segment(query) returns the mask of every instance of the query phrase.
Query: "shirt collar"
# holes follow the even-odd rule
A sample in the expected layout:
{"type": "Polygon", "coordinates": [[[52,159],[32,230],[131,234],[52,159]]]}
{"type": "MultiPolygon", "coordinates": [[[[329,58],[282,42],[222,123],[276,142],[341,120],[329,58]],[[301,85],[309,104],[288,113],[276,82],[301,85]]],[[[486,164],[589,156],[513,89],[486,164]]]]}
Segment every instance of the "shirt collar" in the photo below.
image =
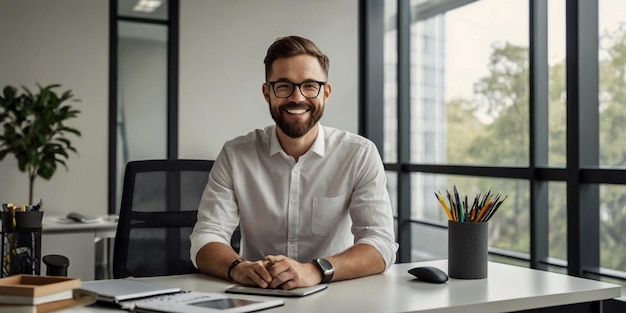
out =
{"type": "MultiPolygon", "coordinates": [[[[325,154],[325,136],[324,127],[320,124],[318,124],[318,134],[313,144],[309,150],[310,151],[317,154],[323,158],[325,154]]],[[[271,137],[269,155],[272,156],[277,153],[284,151],[283,150],[278,140],[276,132],[276,124],[271,129],[271,137]]]]}

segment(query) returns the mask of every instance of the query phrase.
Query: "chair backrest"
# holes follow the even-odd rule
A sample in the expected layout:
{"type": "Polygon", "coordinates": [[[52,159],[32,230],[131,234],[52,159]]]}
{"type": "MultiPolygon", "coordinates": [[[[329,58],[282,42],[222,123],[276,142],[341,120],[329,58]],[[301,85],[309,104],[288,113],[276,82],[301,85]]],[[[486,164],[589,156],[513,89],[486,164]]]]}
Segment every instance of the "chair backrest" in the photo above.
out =
{"type": "Polygon", "coordinates": [[[194,160],[170,159],[168,160],[155,160],[131,161],[126,166],[118,226],[115,240],[113,262],[113,274],[114,278],[158,276],[191,273],[196,271],[191,262],[189,254],[190,243],[189,236],[197,219],[197,209],[211,169],[214,161],[206,160],[194,160]]]}

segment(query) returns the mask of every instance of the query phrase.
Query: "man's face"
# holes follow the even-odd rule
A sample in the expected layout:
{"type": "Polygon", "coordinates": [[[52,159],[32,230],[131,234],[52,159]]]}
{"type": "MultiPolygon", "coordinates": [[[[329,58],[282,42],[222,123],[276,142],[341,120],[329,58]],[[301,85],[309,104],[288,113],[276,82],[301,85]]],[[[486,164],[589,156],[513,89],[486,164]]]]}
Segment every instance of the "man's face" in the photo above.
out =
{"type": "Polygon", "coordinates": [[[289,82],[297,84],[309,81],[316,81],[325,82],[327,78],[316,58],[308,55],[300,55],[287,58],[279,58],[273,62],[270,76],[268,77],[268,83],[263,85],[263,93],[265,98],[269,105],[270,112],[273,119],[281,130],[288,136],[294,138],[299,138],[306,134],[321,118],[323,114],[325,102],[331,93],[330,84],[323,85],[317,97],[312,98],[308,98],[303,95],[300,88],[305,88],[304,85],[300,87],[296,86],[291,95],[285,98],[278,98],[269,84],[269,82],[289,82]]]}

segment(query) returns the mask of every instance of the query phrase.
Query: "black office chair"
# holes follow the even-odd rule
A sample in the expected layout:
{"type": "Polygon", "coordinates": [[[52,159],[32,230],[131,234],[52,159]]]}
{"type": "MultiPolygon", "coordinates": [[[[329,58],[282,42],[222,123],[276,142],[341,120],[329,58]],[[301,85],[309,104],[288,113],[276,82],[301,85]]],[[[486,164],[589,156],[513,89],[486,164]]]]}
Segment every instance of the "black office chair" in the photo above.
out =
{"type": "Polygon", "coordinates": [[[113,278],[160,276],[198,272],[191,263],[189,254],[190,244],[189,236],[196,221],[198,206],[214,161],[206,160],[193,160],[171,159],[169,160],[149,160],[129,162],[126,166],[118,226],[115,240],[113,262],[113,278]]]}

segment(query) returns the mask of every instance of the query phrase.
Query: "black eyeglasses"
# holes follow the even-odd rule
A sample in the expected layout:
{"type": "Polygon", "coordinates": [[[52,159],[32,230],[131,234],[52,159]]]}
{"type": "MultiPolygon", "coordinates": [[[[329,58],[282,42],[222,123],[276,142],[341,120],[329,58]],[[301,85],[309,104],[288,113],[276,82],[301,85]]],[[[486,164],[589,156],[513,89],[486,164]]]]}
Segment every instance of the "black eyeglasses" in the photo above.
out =
{"type": "Polygon", "coordinates": [[[272,82],[267,82],[272,88],[276,97],[281,98],[286,98],[290,97],[293,93],[297,85],[302,95],[307,98],[314,98],[318,96],[322,87],[327,82],[313,81],[306,81],[298,84],[287,81],[276,81],[272,82]]]}

